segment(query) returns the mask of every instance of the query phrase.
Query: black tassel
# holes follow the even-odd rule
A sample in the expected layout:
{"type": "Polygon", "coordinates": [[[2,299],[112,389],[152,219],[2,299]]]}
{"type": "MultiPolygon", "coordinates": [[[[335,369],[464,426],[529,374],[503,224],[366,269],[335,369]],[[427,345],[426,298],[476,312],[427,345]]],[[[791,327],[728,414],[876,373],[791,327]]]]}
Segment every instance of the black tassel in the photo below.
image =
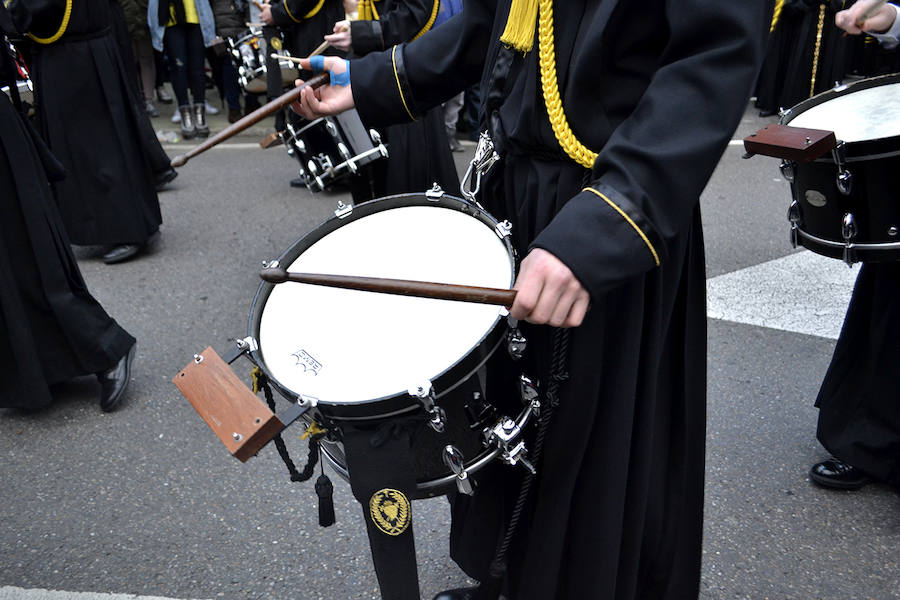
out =
{"type": "Polygon", "coordinates": [[[326,527],[332,525],[336,522],[333,501],[333,486],[328,476],[323,473],[317,479],[315,486],[315,491],[319,500],[318,504],[319,522],[319,526],[326,527]]]}

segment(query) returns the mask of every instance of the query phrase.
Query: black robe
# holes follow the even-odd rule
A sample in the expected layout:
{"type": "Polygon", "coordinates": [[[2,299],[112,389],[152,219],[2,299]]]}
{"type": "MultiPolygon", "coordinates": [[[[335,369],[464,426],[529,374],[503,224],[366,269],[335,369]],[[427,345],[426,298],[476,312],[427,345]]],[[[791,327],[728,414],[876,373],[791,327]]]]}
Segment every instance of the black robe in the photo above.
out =
{"type": "MultiPolygon", "coordinates": [[[[393,194],[423,192],[437,182],[445,192],[459,196],[459,180],[447,137],[442,108],[437,106],[418,115],[416,120],[379,128],[390,154],[387,160],[373,163],[372,185],[366,189],[354,185],[354,198],[356,202],[393,194]]],[[[439,0],[383,0],[375,3],[379,16],[379,20],[358,20],[351,23],[352,55],[357,57],[387,49],[410,40],[430,29],[439,4],[439,0]]],[[[367,119],[363,118],[363,123],[371,127],[367,119]]]]}
{"type": "Polygon", "coordinates": [[[28,130],[5,94],[0,93],[0,383],[0,407],[38,408],[51,402],[50,385],[78,376],[104,371],[114,366],[134,343],[134,339],[113,320],[90,294],[82,278],[57,211],[40,155],[28,130]]]}
{"type": "Polygon", "coordinates": [[[67,26],[62,28],[65,2],[57,0],[13,0],[8,6],[18,28],[44,40],[50,40],[62,29],[62,36],[50,43],[33,43],[29,65],[35,86],[35,103],[40,132],[52,151],[67,169],[68,177],[53,186],[58,206],[70,240],[80,245],[126,244],[144,244],[157,232],[162,219],[149,158],[140,140],[142,134],[129,93],[129,76],[123,65],[116,42],[112,34],[108,0],[74,0],[67,26]]]}
{"type": "Polygon", "coordinates": [[[862,265],[834,353],[816,401],[819,412],[817,436],[822,445],[837,458],[900,490],[900,357],[900,310],[896,307],[900,294],[900,262],[888,263],[866,263],[862,265]]]}
{"type": "MultiPolygon", "coordinates": [[[[482,77],[482,116],[503,158],[488,175],[483,203],[496,217],[510,219],[520,257],[530,248],[542,247],[565,262],[591,294],[591,308],[583,324],[570,332],[568,373],[544,446],[532,499],[510,551],[507,584],[509,600],[662,598],[676,600],[698,597],[700,571],[704,480],[706,343],[705,272],[699,197],[743,113],[763,57],[772,8],[769,2],[711,2],[707,0],[569,0],[554,2],[556,65],[564,112],[577,138],[599,154],[590,169],[579,166],[560,151],[542,100],[536,48],[523,57],[498,43],[511,3],[468,2],[462,14],[395,52],[367,56],[352,64],[352,90],[359,114],[375,123],[400,120],[446,100],[482,77]]],[[[473,498],[457,498],[453,508],[451,554],[472,577],[484,579],[497,542],[498,524],[508,513],[520,471],[506,469],[499,477],[485,478],[473,498]]],[[[513,376],[520,369],[490,365],[488,397],[493,403],[517,402],[513,376]]],[[[542,380],[550,359],[548,327],[531,327],[527,352],[542,380]]]]}
{"type": "Polygon", "coordinates": [[[757,90],[757,106],[766,111],[777,111],[790,108],[813,95],[829,90],[842,81],[849,70],[854,38],[844,36],[842,31],[834,25],[835,14],[844,4],[849,5],[853,3],[840,0],[786,0],[771,40],[760,78],[760,85],[757,90]],[[822,6],[824,10],[821,39],[817,41],[819,21],[822,6]]]}

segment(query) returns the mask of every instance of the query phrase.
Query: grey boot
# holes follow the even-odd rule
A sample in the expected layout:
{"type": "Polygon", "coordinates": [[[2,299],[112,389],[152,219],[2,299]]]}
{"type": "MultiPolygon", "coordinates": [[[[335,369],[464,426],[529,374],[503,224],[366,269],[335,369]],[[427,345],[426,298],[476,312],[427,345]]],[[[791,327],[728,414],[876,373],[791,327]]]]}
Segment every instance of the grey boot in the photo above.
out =
{"type": "Polygon", "coordinates": [[[201,137],[206,138],[209,134],[209,128],[206,119],[206,112],[205,103],[192,104],[194,118],[194,122],[196,129],[196,134],[201,137]]]}
{"type": "Polygon", "coordinates": [[[190,105],[183,105],[178,108],[181,119],[180,123],[182,135],[183,139],[189,139],[195,137],[197,134],[197,130],[195,125],[191,107],[190,105]]]}

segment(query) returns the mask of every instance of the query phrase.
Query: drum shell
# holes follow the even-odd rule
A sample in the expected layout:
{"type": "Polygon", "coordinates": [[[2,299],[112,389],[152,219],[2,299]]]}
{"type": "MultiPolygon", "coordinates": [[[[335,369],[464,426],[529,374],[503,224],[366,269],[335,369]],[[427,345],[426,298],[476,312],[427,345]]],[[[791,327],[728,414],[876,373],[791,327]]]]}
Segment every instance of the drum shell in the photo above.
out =
{"type": "Polygon", "coordinates": [[[798,206],[800,218],[799,227],[804,233],[832,243],[822,243],[800,235],[798,242],[811,251],[834,258],[843,258],[843,242],[842,225],[845,214],[852,214],[858,231],[852,240],[857,260],[876,262],[900,260],[900,247],[871,249],[857,246],[861,244],[900,244],[900,199],[897,191],[900,187],[900,156],[890,156],[879,159],[855,160],[844,165],[852,176],[852,186],[849,194],[842,193],[837,186],[838,166],[834,161],[821,159],[808,163],[800,163],[794,166],[794,180],[791,185],[792,195],[798,206]]]}

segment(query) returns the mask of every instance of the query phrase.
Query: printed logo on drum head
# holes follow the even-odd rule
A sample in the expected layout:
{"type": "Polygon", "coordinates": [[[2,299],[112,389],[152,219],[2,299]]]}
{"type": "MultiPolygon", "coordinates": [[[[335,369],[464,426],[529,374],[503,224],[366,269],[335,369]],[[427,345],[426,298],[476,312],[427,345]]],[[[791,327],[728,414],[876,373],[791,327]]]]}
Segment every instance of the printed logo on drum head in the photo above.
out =
{"type": "Polygon", "coordinates": [[[411,509],[409,501],[403,492],[395,489],[385,488],[375,492],[371,497],[369,505],[371,519],[378,529],[388,535],[397,536],[403,533],[409,525],[411,520],[411,509]]]}
{"type": "Polygon", "coordinates": [[[309,354],[309,353],[302,349],[301,349],[291,354],[296,360],[295,366],[302,366],[304,372],[310,373],[314,376],[318,375],[324,366],[309,354]]]}

